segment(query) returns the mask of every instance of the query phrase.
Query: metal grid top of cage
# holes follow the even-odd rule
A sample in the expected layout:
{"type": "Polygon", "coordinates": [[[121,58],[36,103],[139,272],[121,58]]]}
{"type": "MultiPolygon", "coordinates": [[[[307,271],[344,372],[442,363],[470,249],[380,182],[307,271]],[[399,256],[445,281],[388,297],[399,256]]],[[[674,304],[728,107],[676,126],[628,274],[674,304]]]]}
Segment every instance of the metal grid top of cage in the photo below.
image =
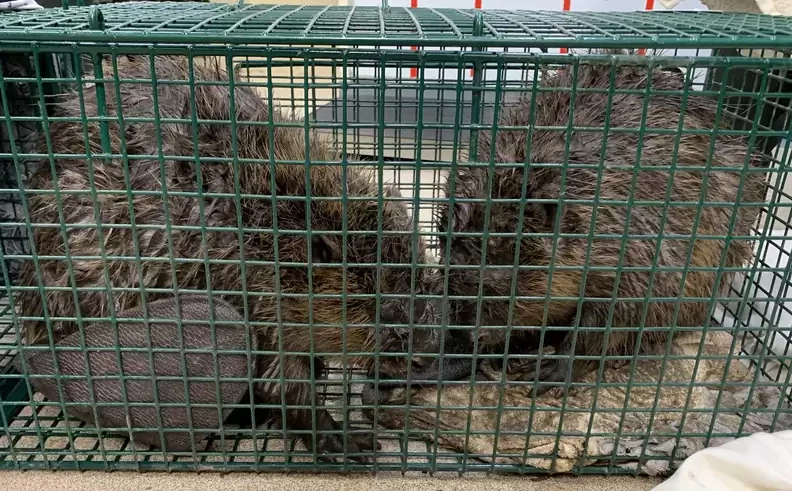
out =
{"type": "Polygon", "coordinates": [[[792,19],[752,14],[713,12],[577,12],[478,10],[384,7],[265,5],[246,5],[241,1],[235,5],[198,2],[135,2],[63,9],[50,9],[0,16],[0,41],[54,42],[107,41],[136,43],[143,42],[162,44],[191,42],[197,43],[250,44],[258,43],[302,45],[331,44],[392,46],[396,45],[507,46],[544,48],[562,47],[639,48],[726,47],[754,48],[792,46],[792,19]],[[477,17],[481,26],[475,26],[477,17]]]}

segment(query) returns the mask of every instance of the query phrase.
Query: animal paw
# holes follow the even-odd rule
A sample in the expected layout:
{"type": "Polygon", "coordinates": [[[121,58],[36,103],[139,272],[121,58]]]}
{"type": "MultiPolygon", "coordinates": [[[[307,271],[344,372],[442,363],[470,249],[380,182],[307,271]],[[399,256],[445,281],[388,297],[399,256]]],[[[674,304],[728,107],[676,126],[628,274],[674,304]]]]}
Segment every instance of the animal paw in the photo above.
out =
{"type": "MultiPolygon", "coordinates": [[[[371,454],[381,450],[381,445],[375,441],[373,434],[351,434],[347,432],[346,433],[318,434],[316,440],[317,450],[320,460],[324,461],[335,462],[343,461],[344,455],[326,455],[329,454],[345,454],[347,459],[360,463],[371,463],[373,459],[371,454]],[[346,453],[344,447],[344,437],[346,434],[346,453]]],[[[312,435],[307,435],[302,439],[310,452],[313,447],[313,440],[312,435]]],[[[341,429],[340,424],[337,429],[341,429]]]]}
{"type": "Polygon", "coordinates": [[[523,360],[520,369],[520,380],[530,381],[534,380],[536,383],[532,391],[532,397],[538,397],[549,392],[552,397],[559,398],[563,396],[565,388],[550,384],[566,382],[570,363],[566,360],[558,359],[542,359],[539,368],[537,375],[536,365],[537,359],[523,360]]]}

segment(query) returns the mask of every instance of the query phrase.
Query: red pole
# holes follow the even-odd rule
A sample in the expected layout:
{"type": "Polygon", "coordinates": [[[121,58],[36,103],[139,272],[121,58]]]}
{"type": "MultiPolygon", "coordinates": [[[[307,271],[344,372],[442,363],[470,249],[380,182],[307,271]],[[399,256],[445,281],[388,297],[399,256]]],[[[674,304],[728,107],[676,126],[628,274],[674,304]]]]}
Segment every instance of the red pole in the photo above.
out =
{"type": "MultiPolygon", "coordinates": [[[[568,12],[571,8],[571,0],[563,0],[563,10],[568,12]]],[[[564,54],[568,53],[568,48],[561,48],[560,52],[562,53],[560,54],[564,54]]]]}
{"type": "MultiPolygon", "coordinates": [[[[411,67],[410,72],[410,77],[413,78],[417,78],[418,73],[418,69],[415,67],[411,67]]],[[[418,0],[411,0],[410,8],[417,8],[418,6],[418,0]]],[[[411,50],[415,51],[417,50],[417,46],[412,46],[411,50]]]]}
{"type": "MultiPolygon", "coordinates": [[[[654,9],[654,0],[646,0],[645,6],[645,10],[650,11],[654,9]]],[[[646,53],[646,48],[642,48],[638,50],[640,55],[645,55],[646,53]]]]}
{"type": "MultiPolygon", "coordinates": [[[[482,7],[482,0],[474,0],[474,9],[481,9],[482,7]]],[[[472,69],[470,69],[470,73],[471,79],[474,75],[474,70],[472,69]]]]}

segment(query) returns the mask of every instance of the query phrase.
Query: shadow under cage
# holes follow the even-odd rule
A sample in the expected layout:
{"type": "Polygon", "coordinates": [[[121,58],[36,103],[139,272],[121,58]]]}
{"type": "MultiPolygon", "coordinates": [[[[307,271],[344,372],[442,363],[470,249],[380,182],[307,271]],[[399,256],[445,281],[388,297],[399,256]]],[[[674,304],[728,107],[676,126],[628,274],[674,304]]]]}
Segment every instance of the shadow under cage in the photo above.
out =
{"type": "Polygon", "coordinates": [[[131,2],[1,15],[0,25],[2,125],[0,136],[2,317],[0,328],[0,466],[11,469],[326,470],[659,474],[671,471],[690,453],[749,433],[789,429],[790,286],[789,82],[792,22],[748,14],[647,12],[615,13],[238,5],[180,2],[131,2]]]}

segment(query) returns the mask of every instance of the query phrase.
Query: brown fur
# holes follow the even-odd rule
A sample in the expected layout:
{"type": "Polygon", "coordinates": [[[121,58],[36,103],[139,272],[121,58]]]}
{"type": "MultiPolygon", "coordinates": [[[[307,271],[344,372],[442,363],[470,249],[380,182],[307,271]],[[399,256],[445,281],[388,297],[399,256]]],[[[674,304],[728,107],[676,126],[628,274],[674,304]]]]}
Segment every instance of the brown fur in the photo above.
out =
{"type": "MultiPolygon", "coordinates": [[[[546,338],[564,355],[632,355],[639,337],[635,330],[619,329],[645,326],[640,347],[649,350],[664,344],[672,327],[702,326],[707,320],[710,296],[730,283],[733,274],[723,273],[715,286],[715,272],[689,271],[683,287],[681,271],[657,271],[650,290],[649,271],[616,272],[628,217],[626,205],[598,204],[593,228],[591,203],[526,203],[522,238],[519,244],[520,265],[579,268],[554,270],[548,286],[549,268],[517,272],[516,295],[540,298],[514,301],[512,325],[526,328],[512,331],[510,352],[531,353],[538,348],[537,331],[543,326],[606,327],[617,276],[619,280],[616,298],[640,300],[615,302],[608,340],[602,331],[562,330],[559,339],[546,338]],[[553,259],[554,238],[529,235],[555,232],[567,234],[609,234],[617,238],[596,238],[588,255],[589,238],[558,237],[553,259]],[[644,318],[644,299],[685,297],[675,319],[675,301],[650,301],[644,318]],[[579,296],[607,301],[583,300],[576,325],[579,296]],[[573,298],[545,302],[545,295],[573,298]],[[583,285],[583,266],[612,270],[587,269],[583,285]]],[[[587,168],[568,168],[562,190],[562,172],[559,168],[495,168],[489,193],[489,168],[459,168],[453,194],[458,198],[578,200],[630,200],[634,168],[618,169],[616,165],[635,165],[637,149],[642,148],[640,167],[632,199],[664,201],[670,171],[654,167],[672,165],[676,134],[609,133],[603,150],[603,130],[566,132],[534,129],[527,156],[528,132],[524,129],[498,130],[494,148],[494,162],[521,163],[564,163],[567,143],[569,164],[595,164],[587,168]],[[527,195],[522,194],[522,182],[527,169],[527,195]],[[601,184],[597,190],[598,172],[602,170],[601,184]]],[[[575,83],[571,65],[545,77],[540,85],[557,91],[538,93],[535,100],[535,118],[531,120],[531,100],[525,97],[517,107],[502,110],[500,126],[568,126],[573,94],[557,90],[570,87],[609,89],[612,66],[581,64],[575,83]]],[[[709,176],[704,203],[736,202],[742,173],[717,170],[721,167],[744,167],[748,148],[746,138],[718,135],[710,170],[676,170],[669,199],[673,202],[699,202],[704,176],[709,176]]],[[[633,206],[626,233],[632,235],[690,235],[693,231],[697,205],[683,206],[633,206]],[[661,231],[661,214],[667,217],[661,231]]],[[[689,237],[663,238],[658,251],[656,239],[629,239],[625,246],[623,268],[650,267],[655,259],[658,268],[684,267],[691,242],[689,237]]],[[[449,295],[478,295],[483,236],[453,236],[445,263],[475,267],[468,270],[450,269],[449,295]]],[[[733,207],[705,206],[698,224],[698,235],[747,235],[758,214],[758,207],[738,207],[733,230],[729,228],[733,207]]],[[[512,304],[506,300],[483,300],[479,341],[483,349],[502,353],[507,329],[487,326],[506,326],[512,304]]],[[[646,113],[645,129],[677,129],[682,109],[682,95],[651,95],[646,113]]],[[[457,202],[449,218],[449,208],[444,209],[438,226],[444,234],[450,217],[454,232],[483,233],[485,221],[485,204],[457,202]]],[[[605,127],[608,93],[576,93],[573,121],[575,127],[605,127]]],[[[641,128],[644,94],[615,94],[611,105],[610,128],[641,128]]],[[[717,102],[690,91],[684,114],[684,129],[713,129],[717,102]]],[[[706,166],[712,137],[705,134],[684,134],[680,138],[677,166],[706,166]]],[[[520,203],[492,203],[489,232],[516,233],[520,214],[520,203]]],[[[689,266],[714,268],[720,264],[725,240],[701,239],[694,242],[689,266]]],[[[513,265],[517,243],[513,237],[488,237],[485,265],[513,265]]],[[[486,296],[510,296],[513,268],[485,270],[482,294],[486,296]]],[[[646,89],[649,77],[648,69],[623,66],[616,69],[616,89],[646,89]]],[[[651,91],[682,91],[685,85],[683,73],[655,69],[651,75],[651,91]]],[[[751,242],[736,239],[728,245],[722,264],[725,268],[742,267],[752,256],[751,242]]],[[[743,204],[763,202],[765,194],[763,173],[746,173],[740,199],[743,204]]],[[[570,359],[543,360],[538,380],[556,383],[567,379],[570,359]]],[[[452,302],[453,324],[476,325],[477,301],[456,300],[452,302]]],[[[482,133],[477,160],[489,163],[492,147],[490,131],[482,133]]],[[[576,362],[572,378],[577,380],[586,362],[576,362]]],[[[536,364],[532,363],[523,376],[534,379],[536,364]]],[[[446,234],[441,235],[441,253],[446,253],[446,234]]],[[[729,128],[727,120],[719,127],[729,128]]]]}
{"type": "MultiPolygon", "coordinates": [[[[92,169],[85,158],[85,130],[92,154],[102,153],[100,123],[58,122],[49,124],[53,154],[77,154],[54,160],[55,182],[47,164],[29,182],[30,221],[34,224],[66,224],[67,252],[59,226],[35,229],[33,240],[37,256],[94,256],[90,258],[65,260],[39,259],[40,272],[30,260],[24,265],[19,285],[75,288],[100,287],[102,291],[47,291],[46,312],[51,317],[105,317],[140,305],[142,288],[212,290],[243,312],[243,289],[247,289],[248,320],[283,325],[258,328],[259,346],[269,350],[306,351],[313,350],[342,356],[345,330],[347,352],[407,350],[408,328],[382,327],[376,344],[374,298],[349,298],[346,302],[348,329],[341,329],[343,305],[342,298],[315,298],[310,305],[307,296],[275,298],[273,292],[306,295],[309,283],[306,266],[281,265],[278,275],[272,265],[252,261],[339,263],[333,266],[313,266],[313,294],[342,294],[342,235],[321,232],[342,230],[343,216],[340,201],[311,200],[312,258],[308,256],[308,239],[288,232],[307,228],[305,200],[277,199],[278,256],[272,232],[243,231],[240,245],[238,226],[267,230],[273,227],[272,194],[295,197],[307,194],[305,165],[279,164],[271,176],[270,153],[278,160],[339,161],[339,156],[312,132],[306,157],[305,132],[301,126],[274,129],[244,123],[293,122],[270,110],[252,89],[238,86],[234,94],[236,133],[227,121],[232,110],[226,72],[214,64],[194,64],[195,78],[200,81],[218,81],[219,85],[195,85],[193,94],[187,85],[165,84],[167,80],[189,80],[189,68],[184,58],[156,57],[157,102],[150,82],[121,84],[120,89],[123,118],[191,118],[193,111],[200,120],[226,120],[222,123],[197,125],[163,122],[159,131],[153,122],[125,122],[123,139],[118,122],[108,122],[111,151],[132,156],[157,155],[160,136],[163,155],[260,159],[265,163],[200,163],[202,190],[198,186],[195,161],[148,158],[128,160],[129,181],[125,180],[123,159],[92,159],[92,169]],[[158,193],[131,197],[135,226],[157,226],[138,230],[114,226],[133,223],[126,191],[158,193]],[[165,225],[223,227],[228,231],[173,230],[169,236],[165,225]],[[229,193],[228,197],[204,197],[202,220],[199,198],[174,193],[229,193]],[[61,191],[62,220],[54,196],[34,193],[56,187],[61,191]],[[90,180],[97,187],[96,210],[100,215],[101,235],[97,228],[90,180]],[[105,287],[135,289],[106,294],[105,287]],[[337,327],[308,327],[310,311],[314,325],[331,324],[337,327]],[[193,132],[197,132],[198,149],[193,148],[193,132]],[[234,156],[231,138],[235,137],[238,151],[234,156]],[[163,183],[171,195],[162,198],[163,183]],[[236,181],[242,198],[235,200],[236,181]],[[244,275],[239,260],[246,259],[244,275]],[[188,261],[158,260],[171,257],[188,261]]],[[[425,263],[424,244],[414,250],[410,234],[386,235],[413,230],[411,216],[401,202],[385,201],[382,217],[383,239],[377,239],[377,185],[372,175],[351,165],[345,180],[339,165],[312,165],[309,173],[310,196],[338,198],[348,188],[348,230],[369,232],[348,236],[347,262],[376,264],[378,243],[382,245],[382,263],[425,263]]],[[[257,377],[302,379],[307,382],[259,382],[256,395],[266,402],[280,404],[282,391],[289,405],[308,405],[315,392],[309,381],[313,365],[309,357],[259,355],[257,377]]],[[[411,269],[407,267],[381,267],[378,286],[384,295],[411,293],[411,269]]],[[[347,267],[348,294],[376,294],[377,270],[372,267],[347,267]]],[[[325,410],[317,411],[319,452],[341,451],[342,434],[328,434],[326,430],[341,429],[325,410]]],[[[409,322],[409,300],[382,299],[380,321],[389,325],[409,322]]],[[[148,58],[119,59],[121,79],[151,79],[148,58]]],[[[29,290],[17,296],[21,316],[42,316],[44,307],[39,291],[29,290]]],[[[46,322],[33,320],[23,322],[27,343],[50,343],[46,322]]],[[[431,302],[415,300],[415,323],[434,324],[436,310],[431,302]]],[[[82,103],[74,93],[57,104],[59,115],[80,117],[82,103]]],[[[413,330],[415,351],[432,350],[435,344],[434,330],[413,330]]],[[[289,410],[289,428],[312,429],[310,410],[289,410]]],[[[52,319],[53,343],[79,328],[75,321],[52,319]]],[[[98,112],[95,89],[83,89],[85,112],[94,117],[98,112]]],[[[107,115],[117,118],[116,86],[106,85],[107,115]]],[[[403,359],[385,358],[379,368],[385,373],[405,371],[403,359]]],[[[350,436],[349,452],[371,448],[371,443],[350,436]]],[[[421,293],[431,273],[420,269],[415,288],[421,293]]],[[[349,362],[370,367],[373,357],[350,357],[349,362]]],[[[174,295],[148,291],[147,302],[174,295]]],[[[42,140],[43,153],[50,152],[42,140]]]]}

